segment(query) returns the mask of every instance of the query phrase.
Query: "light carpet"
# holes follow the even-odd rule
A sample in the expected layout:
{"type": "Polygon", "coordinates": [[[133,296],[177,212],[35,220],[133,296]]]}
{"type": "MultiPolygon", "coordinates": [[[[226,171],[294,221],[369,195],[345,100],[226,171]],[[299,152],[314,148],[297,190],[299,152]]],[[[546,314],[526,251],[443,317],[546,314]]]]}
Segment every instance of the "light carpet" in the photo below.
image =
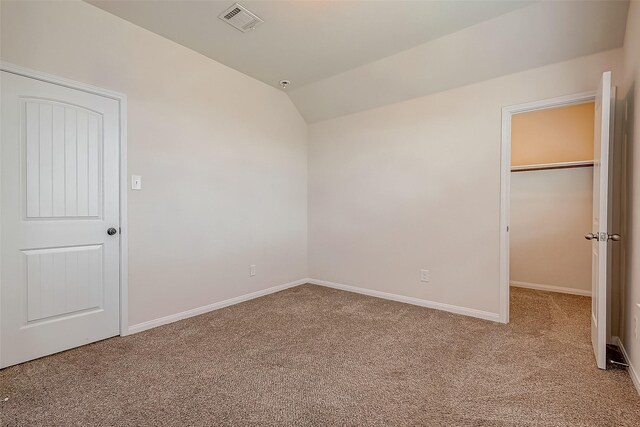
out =
{"type": "Polygon", "coordinates": [[[0,401],[0,426],[21,426],[640,426],[640,400],[626,371],[596,369],[590,342],[590,298],[512,288],[511,323],[506,325],[312,285],[305,285],[130,336],[110,339],[0,371],[0,401]]]}

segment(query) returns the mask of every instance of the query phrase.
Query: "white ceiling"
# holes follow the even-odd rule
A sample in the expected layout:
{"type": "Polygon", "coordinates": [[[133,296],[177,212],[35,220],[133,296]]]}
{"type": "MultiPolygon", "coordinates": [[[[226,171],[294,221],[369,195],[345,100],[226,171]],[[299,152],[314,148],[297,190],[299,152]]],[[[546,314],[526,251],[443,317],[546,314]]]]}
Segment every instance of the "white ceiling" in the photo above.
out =
{"type": "Polygon", "coordinates": [[[576,1],[554,1],[537,3],[399,53],[288,92],[291,99],[306,120],[312,122],[328,119],[454,88],[525,70],[620,47],[624,40],[628,2],[576,1]]]}
{"type": "Polygon", "coordinates": [[[510,11],[527,4],[521,1],[253,1],[237,1],[266,22],[252,32],[242,33],[217,18],[219,14],[233,4],[235,0],[216,1],[158,0],[137,1],[89,0],[92,4],[122,18],[170,39],[277,88],[280,80],[287,79],[292,82],[291,90],[415,46],[441,36],[510,11]]]}
{"type": "Polygon", "coordinates": [[[286,91],[309,123],[423,95],[525,69],[622,46],[628,5],[626,1],[574,1],[570,2],[500,1],[473,0],[469,1],[238,1],[266,22],[253,32],[241,33],[216,17],[235,0],[218,1],[154,0],[140,1],[88,0],[92,4],[275,87],[282,78],[293,82],[286,91]]]}

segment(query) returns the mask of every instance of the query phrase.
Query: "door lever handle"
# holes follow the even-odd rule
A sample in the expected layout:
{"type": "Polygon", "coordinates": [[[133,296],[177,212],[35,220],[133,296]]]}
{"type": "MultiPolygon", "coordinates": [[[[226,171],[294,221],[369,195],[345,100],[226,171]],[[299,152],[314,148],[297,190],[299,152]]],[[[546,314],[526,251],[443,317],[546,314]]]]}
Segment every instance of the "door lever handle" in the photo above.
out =
{"type": "MultiPolygon", "coordinates": [[[[588,233],[584,236],[586,240],[593,240],[600,241],[600,240],[604,241],[604,239],[605,233],[601,233],[602,235],[602,239],[599,238],[599,234],[597,233],[588,233]]],[[[619,241],[623,238],[618,234],[607,234],[607,240],[615,241],[619,241]]]]}

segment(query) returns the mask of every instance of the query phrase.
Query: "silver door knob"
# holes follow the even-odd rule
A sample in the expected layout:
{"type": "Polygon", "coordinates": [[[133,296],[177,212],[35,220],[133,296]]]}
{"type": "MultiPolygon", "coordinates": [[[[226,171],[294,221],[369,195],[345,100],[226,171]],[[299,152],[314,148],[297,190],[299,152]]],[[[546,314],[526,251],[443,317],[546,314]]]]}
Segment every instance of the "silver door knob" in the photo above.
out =
{"type": "Polygon", "coordinates": [[[588,233],[583,237],[588,240],[598,240],[598,235],[593,233],[588,233]]]}
{"type": "Polygon", "coordinates": [[[609,234],[608,236],[608,240],[616,241],[620,241],[621,240],[621,236],[618,234],[609,234]]]}
{"type": "Polygon", "coordinates": [[[111,236],[115,235],[117,232],[118,231],[114,228],[112,227],[107,230],[107,234],[111,236]]]}

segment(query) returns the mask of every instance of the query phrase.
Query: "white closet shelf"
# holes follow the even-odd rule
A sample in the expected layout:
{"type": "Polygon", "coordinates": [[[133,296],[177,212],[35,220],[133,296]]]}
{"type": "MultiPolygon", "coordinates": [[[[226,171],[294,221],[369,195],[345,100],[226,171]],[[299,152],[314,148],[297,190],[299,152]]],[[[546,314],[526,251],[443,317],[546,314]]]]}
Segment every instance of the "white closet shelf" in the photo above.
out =
{"type": "Polygon", "coordinates": [[[589,160],[587,161],[565,162],[558,163],[536,164],[517,166],[512,166],[511,169],[512,172],[532,171],[538,170],[561,169],[570,168],[591,167],[595,164],[593,160],[589,160]]]}

